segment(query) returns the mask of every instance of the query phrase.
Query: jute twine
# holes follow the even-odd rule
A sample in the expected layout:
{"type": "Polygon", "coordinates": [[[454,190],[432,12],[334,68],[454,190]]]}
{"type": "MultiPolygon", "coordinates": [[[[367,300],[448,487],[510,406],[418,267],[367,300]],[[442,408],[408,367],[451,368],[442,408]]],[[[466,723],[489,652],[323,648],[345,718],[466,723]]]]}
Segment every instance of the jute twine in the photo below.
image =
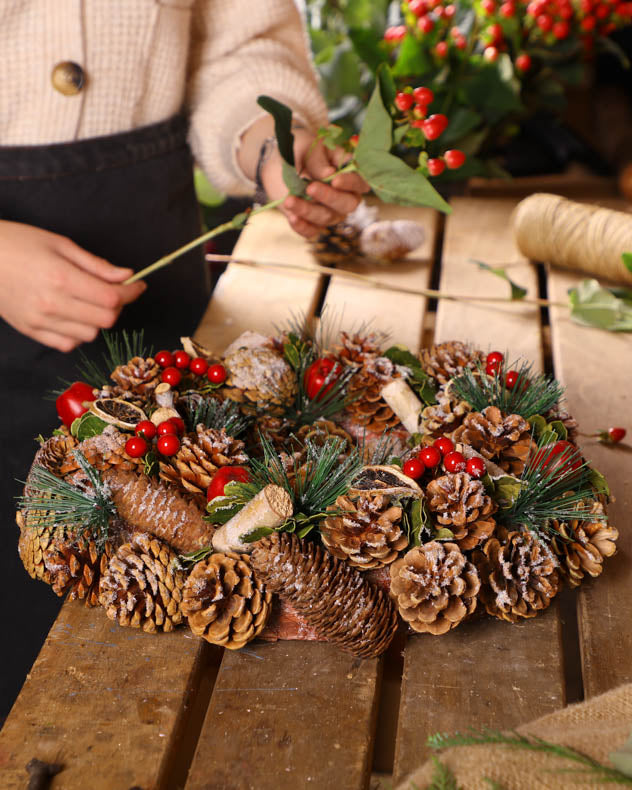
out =
{"type": "Polygon", "coordinates": [[[536,193],[521,201],[516,208],[513,218],[513,226],[516,242],[521,253],[529,259],[579,271],[599,278],[632,285],[632,273],[623,264],[621,256],[623,252],[632,252],[632,214],[575,202],[553,194],[536,193]]]}

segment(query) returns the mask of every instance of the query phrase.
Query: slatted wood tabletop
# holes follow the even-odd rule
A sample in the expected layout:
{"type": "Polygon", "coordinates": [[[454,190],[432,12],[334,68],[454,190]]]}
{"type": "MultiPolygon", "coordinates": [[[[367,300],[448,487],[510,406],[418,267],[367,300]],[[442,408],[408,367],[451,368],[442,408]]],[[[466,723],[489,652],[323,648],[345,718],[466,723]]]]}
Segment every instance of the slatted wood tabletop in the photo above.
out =
{"type": "MultiPolygon", "coordinates": [[[[604,576],[557,600],[541,617],[513,626],[489,618],[468,623],[443,636],[401,636],[381,660],[355,660],[327,644],[304,642],[252,643],[239,653],[224,652],[196,639],[186,630],[154,637],[112,624],[100,610],[88,610],[76,602],[65,604],[0,735],[0,787],[25,788],[25,764],[33,757],[66,765],[50,786],[56,790],[105,789],[184,790],[297,790],[310,787],[361,790],[369,787],[372,770],[399,780],[424,759],[427,735],[472,726],[510,727],[631,679],[632,621],[631,551],[632,453],[625,448],[607,448],[588,438],[584,454],[607,476],[616,499],[609,512],[620,533],[619,554],[608,562],[604,576]]],[[[550,310],[550,324],[540,307],[518,303],[494,305],[441,300],[434,314],[423,296],[376,290],[336,275],[256,270],[232,263],[219,281],[197,336],[202,343],[220,349],[247,328],[269,333],[293,312],[313,316],[327,306],[347,323],[368,319],[414,350],[433,340],[459,339],[525,356],[560,378],[567,388],[568,406],[586,433],[629,420],[632,337],[577,327],[562,308],[550,310]]],[[[381,215],[418,218],[426,227],[426,239],[410,263],[361,270],[402,287],[423,288],[436,281],[447,293],[506,296],[507,285],[469,262],[474,258],[493,265],[511,264],[511,278],[528,288],[531,296],[546,294],[560,302],[576,277],[554,271],[538,274],[536,266],[522,259],[513,244],[510,217],[518,198],[474,197],[453,199],[453,212],[445,221],[429,211],[382,206],[381,215]]],[[[263,214],[245,230],[234,256],[312,265],[306,245],[289,231],[282,216],[263,214]]]]}

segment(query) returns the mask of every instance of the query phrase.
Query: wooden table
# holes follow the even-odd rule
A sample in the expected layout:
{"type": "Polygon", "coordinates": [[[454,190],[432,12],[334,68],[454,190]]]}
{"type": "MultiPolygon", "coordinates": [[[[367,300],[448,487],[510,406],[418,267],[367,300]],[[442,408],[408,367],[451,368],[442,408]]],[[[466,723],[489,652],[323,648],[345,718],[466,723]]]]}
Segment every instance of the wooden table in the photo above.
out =
{"type": "MultiPolygon", "coordinates": [[[[188,630],[154,637],[112,624],[102,612],[67,602],[61,612],[0,735],[0,787],[25,788],[25,765],[32,757],[65,763],[65,769],[52,783],[53,789],[223,790],[329,788],[355,790],[368,787],[372,770],[399,779],[425,759],[428,734],[472,726],[510,727],[632,679],[632,590],[629,563],[632,541],[629,512],[632,505],[632,454],[624,448],[607,448],[588,438],[584,446],[587,457],[608,477],[616,499],[609,513],[620,532],[619,555],[607,561],[604,575],[573,593],[563,593],[541,617],[514,626],[490,619],[467,624],[441,637],[403,635],[381,660],[355,660],[327,644],[299,642],[252,643],[239,653],[224,652],[194,637],[188,630]]],[[[337,276],[256,270],[232,264],[219,281],[197,337],[219,350],[246,328],[269,332],[294,312],[344,311],[344,325],[373,318],[375,328],[391,329],[392,338],[415,350],[433,340],[460,339],[522,355],[553,372],[567,387],[569,407],[586,433],[615,424],[630,425],[632,337],[577,327],[560,307],[547,312],[522,302],[494,306],[441,301],[433,313],[424,297],[371,289],[337,276]]],[[[535,294],[560,301],[576,278],[558,271],[542,272],[519,256],[512,240],[510,216],[517,197],[481,197],[453,199],[453,212],[446,221],[431,211],[383,207],[384,216],[408,216],[424,222],[428,235],[414,262],[368,270],[374,277],[416,289],[437,282],[446,292],[505,296],[508,284],[481,271],[468,259],[511,266],[511,276],[535,294]]],[[[279,215],[261,215],[245,230],[235,253],[238,257],[311,264],[311,255],[279,215]]]]}

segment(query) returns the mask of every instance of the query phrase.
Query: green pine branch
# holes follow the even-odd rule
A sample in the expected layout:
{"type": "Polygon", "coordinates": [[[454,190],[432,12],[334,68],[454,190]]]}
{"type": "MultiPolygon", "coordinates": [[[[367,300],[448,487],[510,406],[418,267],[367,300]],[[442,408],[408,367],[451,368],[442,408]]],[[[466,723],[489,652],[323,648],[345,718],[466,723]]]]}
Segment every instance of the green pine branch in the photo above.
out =
{"type": "Polygon", "coordinates": [[[237,437],[245,432],[252,421],[241,414],[238,404],[228,399],[223,401],[215,397],[197,398],[193,397],[183,399],[184,407],[183,417],[188,432],[193,432],[199,424],[217,430],[223,429],[230,436],[237,437]]]}

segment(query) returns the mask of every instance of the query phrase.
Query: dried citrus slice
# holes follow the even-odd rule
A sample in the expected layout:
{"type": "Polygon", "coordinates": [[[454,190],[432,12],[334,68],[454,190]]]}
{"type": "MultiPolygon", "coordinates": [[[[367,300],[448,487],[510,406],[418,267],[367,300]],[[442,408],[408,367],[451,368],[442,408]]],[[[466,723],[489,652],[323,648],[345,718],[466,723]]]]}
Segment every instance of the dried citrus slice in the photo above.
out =
{"type": "Polygon", "coordinates": [[[363,467],[355,477],[350,487],[350,493],[355,494],[361,493],[366,494],[382,493],[394,496],[423,497],[423,490],[397,466],[391,465],[372,465],[363,467]]]}
{"type": "Polygon", "coordinates": [[[90,405],[90,411],[104,421],[117,427],[125,429],[133,429],[140,420],[146,420],[147,417],[141,408],[127,401],[117,398],[104,398],[93,401],[90,405]]]}

